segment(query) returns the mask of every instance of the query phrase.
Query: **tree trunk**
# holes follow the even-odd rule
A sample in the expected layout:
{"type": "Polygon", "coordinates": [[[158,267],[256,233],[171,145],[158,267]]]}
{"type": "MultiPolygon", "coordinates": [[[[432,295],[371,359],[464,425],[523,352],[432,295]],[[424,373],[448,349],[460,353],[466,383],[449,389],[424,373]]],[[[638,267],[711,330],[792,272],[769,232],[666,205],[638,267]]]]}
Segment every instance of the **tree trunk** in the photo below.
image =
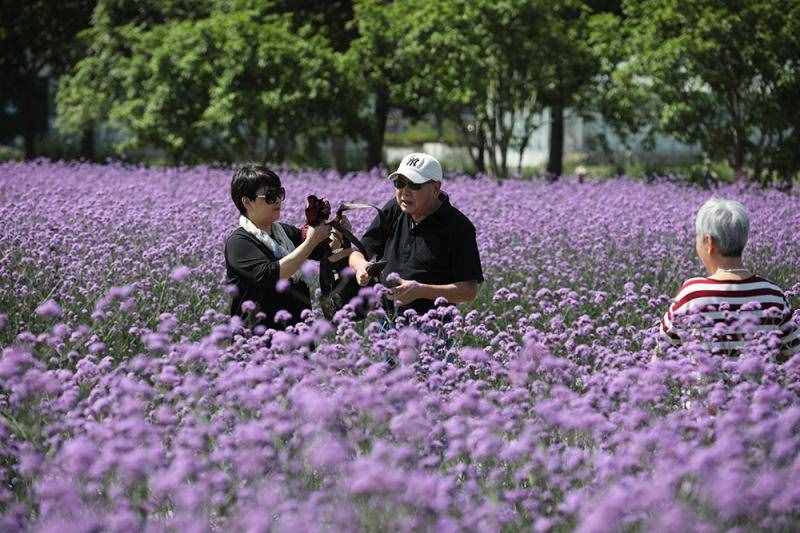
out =
{"type": "Polygon", "coordinates": [[[21,106],[20,110],[24,141],[25,159],[30,160],[36,157],[36,133],[37,135],[35,108],[36,103],[35,98],[34,84],[30,84],[28,90],[22,91],[20,101],[21,106]]]}
{"type": "Polygon", "coordinates": [[[383,148],[385,133],[389,110],[389,92],[387,87],[379,87],[375,92],[374,115],[374,122],[367,140],[366,169],[368,170],[380,166],[383,162],[383,148]]]}
{"type": "Polygon", "coordinates": [[[184,161],[184,156],[185,150],[181,148],[182,149],[172,148],[168,148],[168,156],[172,167],[173,166],[181,166],[184,161]]]}
{"type": "Polygon", "coordinates": [[[500,178],[508,178],[508,143],[504,138],[500,143],[500,151],[501,151],[499,167],[500,174],[500,178]]]}
{"type": "Polygon", "coordinates": [[[732,165],[733,166],[734,174],[737,178],[743,176],[744,171],[745,148],[744,143],[743,132],[737,130],[735,134],[736,136],[734,146],[734,151],[732,165]]]}
{"type": "Polygon", "coordinates": [[[485,174],[486,172],[485,152],[486,146],[486,137],[482,125],[477,120],[474,125],[474,138],[470,127],[470,123],[461,122],[461,129],[463,141],[467,148],[467,151],[475,167],[475,172],[485,174]]]}
{"type": "Polygon", "coordinates": [[[486,143],[485,134],[482,128],[478,130],[477,156],[473,159],[476,167],[476,172],[484,174],[486,173],[485,151],[486,147],[486,143]]]}
{"type": "Polygon", "coordinates": [[[551,117],[551,124],[549,142],[549,155],[546,169],[553,179],[557,179],[562,174],[562,170],[564,150],[564,109],[561,103],[550,107],[551,117]]]}
{"type": "Polygon", "coordinates": [[[330,138],[330,144],[331,156],[335,168],[340,175],[347,171],[346,150],[346,138],[343,136],[334,134],[330,138]]]}
{"type": "Polygon", "coordinates": [[[496,102],[492,104],[492,112],[487,119],[486,123],[488,128],[488,135],[486,136],[489,155],[489,167],[493,178],[501,178],[500,162],[498,160],[498,147],[499,143],[498,136],[498,119],[497,104],[496,102]]]}
{"type": "Polygon", "coordinates": [[[324,166],[328,166],[327,161],[323,161],[322,151],[320,148],[320,143],[317,136],[300,136],[294,138],[292,154],[303,154],[303,159],[313,166],[321,167],[324,166]]]}
{"type": "Polygon", "coordinates": [[[489,164],[490,174],[495,178],[500,178],[500,171],[497,152],[496,131],[496,124],[491,120],[492,125],[488,135],[486,136],[488,143],[487,141],[489,156],[489,164]]]}
{"type": "Polygon", "coordinates": [[[531,110],[535,107],[532,104],[531,108],[527,109],[524,122],[524,128],[522,136],[518,139],[517,147],[519,155],[517,170],[518,176],[522,178],[523,172],[524,154],[527,150],[528,144],[533,133],[536,128],[537,122],[535,118],[536,114],[531,110]]]}
{"type": "Polygon", "coordinates": [[[281,134],[275,139],[274,152],[274,158],[275,162],[279,164],[283,164],[286,160],[289,152],[291,148],[291,139],[285,134],[281,134]]]}
{"type": "Polygon", "coordinates": [[[268,128],[264,128],[264,132],[260,132],[257,126],[251,121],[247,123],[243,137],[245,144],[245,149],[247,153],[247,158],[253,161],[257,161],[261,157],[265,162],[270,160],[272,150],[271,145],[270,133],[268,128]],[[263,157],[259,150],[259,136],[263,136],[263,157]]]}
{"type": "Polygon", "coordinates": [[[518,177],[522,177],[523,173],[524,154],[527,148],[528,143],[531,135],[530,130],[527,126],[528,120],[526,120],[526,127],[525,132],[516,145],[518,150],[518,154],[517,173],[518,177]]]}
{"type": "Polygon", "coordinates": [[[90,123],[82,132],[80,152],[82,158],[88,161],[94,161],[96,157],[95,142],[95,127],[94,123],[90,123]]]}

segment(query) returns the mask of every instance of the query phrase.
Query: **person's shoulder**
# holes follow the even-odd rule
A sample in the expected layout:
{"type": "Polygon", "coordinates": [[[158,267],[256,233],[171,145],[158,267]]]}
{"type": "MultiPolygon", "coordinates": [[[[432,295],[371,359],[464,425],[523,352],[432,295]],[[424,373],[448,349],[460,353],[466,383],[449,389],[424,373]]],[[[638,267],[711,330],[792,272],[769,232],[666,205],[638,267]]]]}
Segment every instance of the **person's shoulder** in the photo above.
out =
{"type": "Polygon", "coordinates": [[[675,303],[682,301],[689,295],[697,291],[701,291],[708,288],[708,278],[702,277],[690,277],[683,282],[678,289],[674,299],[675,303]]]}
{"type": "Polygon", "coordinates": [[[247,247],[255,245],[255,237],[239,226],[229,234],[225,241],[224,248],[226,255],[230,253],[236,254],[247,249],[247,247]]]}
{"type": "Polygon", "coordinates": [[[236,242],[253,240],[253,238],[248,232],[241,227],[238,227],[230,233],[226,239],[226,244],[232,244],[236,242]]]}
{"type": "Polygon", "coordinates": [[[683,282],[675,298],[675,302],[686,303],[697,298],[711,297],[718,298],[738,298],[746,296],[756,298],[776,296],[786,299],[785,294],[777,284],[759,276],[751,276],[750,278],[739,280],[720,280],[707,277],[692,277],[683,282]]]}
{"type": "Polygon", "coordinates": [[[681,289],[685,289],[690,287],[708,284],[709,283],[713,283],[713,281],[708,278],[704,277],[690,277],[684,281],[681,285],[681,289]]]}
{"type": "Polygon", "coordinates": [[[402,210],[394,197],[392,197],[380,209],[380,213],[376,216],[381,222],[382,225],[394,223],[402,214],[402,210]]]}
{"type": "Polygon", "coordinates": [[[770,279],[766,278],[762,276],[754,275],[752,278],[753,283],[757,283],[760,287],[785,294],[783,288],[777,283],[770,279]]]}
{"type": "Polygon", "coordinates": [[[397,202],[395,197],[392,197],[385,203],[381,209],[384,212],[393,214],[400,211],[400,207],[397,202]]]}
{"type": "Polygon", "coordinates": [[[476,229],[473,223],[467,216],[451,203],[447,200],[446,207],[446,215],[448,226],[454,231],[460,232],[465,231],[475,233],[476,229]]]}
{"type": "Polygon", "coordinates": [[[734,292],[768,290],[774,292],[783,292],[780,286],[776,283],[770,280],[756,275],[745,279],[729,280],[730,279],[721,280],[708,277],[695,277],[687,279],[682,285],[680,289],[701,290],[726,291],[734,292]]]}

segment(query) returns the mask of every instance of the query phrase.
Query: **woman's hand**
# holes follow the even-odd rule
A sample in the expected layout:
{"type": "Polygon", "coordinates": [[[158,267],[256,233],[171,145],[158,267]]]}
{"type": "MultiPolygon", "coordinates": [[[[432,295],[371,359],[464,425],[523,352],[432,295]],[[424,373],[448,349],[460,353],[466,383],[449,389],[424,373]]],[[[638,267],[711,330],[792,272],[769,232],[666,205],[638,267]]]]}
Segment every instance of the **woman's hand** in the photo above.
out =
{"type": "Polygon", "coordinates": [[[360,286],[366,286],[369,282],[371,278],[367,271],[367,267],[370,263],[365,261],[364,263],[355,270],[355,275],[357,282],[360,286]]]}
{"type": "Polygon", "coordinates": [[[332,231],[331,226],[325,224],[321,224],[321,225],[309,227],[308,228],[306,236],[306,240],[310,242],[315,246],[316,246],[324,241],[330,237],[332,231]]]}

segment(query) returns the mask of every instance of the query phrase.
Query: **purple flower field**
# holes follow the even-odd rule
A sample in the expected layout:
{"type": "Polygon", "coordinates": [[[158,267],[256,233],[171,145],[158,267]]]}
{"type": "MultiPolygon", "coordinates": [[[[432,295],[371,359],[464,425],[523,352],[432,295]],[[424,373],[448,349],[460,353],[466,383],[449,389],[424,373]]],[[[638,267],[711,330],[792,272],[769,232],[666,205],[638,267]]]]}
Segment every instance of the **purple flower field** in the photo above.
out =
{"type": "MultiPolygon", "coordinates": [[[[700,341],[673,348],[658,341],[657,322],[684,278],[705,274],[694,252],[694,213],[713,194],[740,200],[749,208],[752,227],[744,263],[784,287],[796,310],[800,302],[800,197],[734,186],[704,192],[665,181],[649,184],[625,180],[580,184],[568,178],[553,184],[454,177],[442,187],[475,225],[486,279],[475,302],[461,308],[441,306],[425,317],[408,316],[398,330],[382,331],[373,311],[366,322],[352,322],[346,309],[330,325],[319,310],[291,330],[255,335],[224,314],[228,299],[224,280],[223,239],[236,227],[238,215],[229,197],[229,169],[151,169],[41,162],[0,166],[0,531],[385,531],[608,531],[631,529],[670,531],[798,530],[800,519],[800,356],[777,365],[774,342],[753,343],[738,359],[711,355],[700,341]],[[392,371],[385,361],[390,355],[400,362],[392,371]]],[[[384,204],[393,189],[377,172],[338,177],[334,172],[285,172],[285,221],[300,225],[304,196],[313,192],[332,200],[384,204]]],[[[372,214],[364,210],[351,217],[360,232],[372,214]]]]}

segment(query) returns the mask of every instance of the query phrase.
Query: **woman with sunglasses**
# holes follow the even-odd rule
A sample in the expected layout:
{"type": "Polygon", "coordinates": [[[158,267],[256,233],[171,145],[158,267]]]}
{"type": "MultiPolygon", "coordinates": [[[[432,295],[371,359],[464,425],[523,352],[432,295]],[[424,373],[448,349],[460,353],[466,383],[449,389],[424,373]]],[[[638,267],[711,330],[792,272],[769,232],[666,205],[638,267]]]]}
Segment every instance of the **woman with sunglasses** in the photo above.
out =
{"type": "Polygon", "coordinates": [[[301,321],[301,311],[312,308],[309,287],[303,278],[301,267],[307,259],[320,259],[314,249],[329,238],[332,229],[327,224],[309,228],[305,238],[297,227],[279,221],[285,193],[278,176],[266,166],[246,165],[235,171],[231,183],[231,197],[240,214],[238,228],[226,239],[225,252],[227,283],[235,288],[229,314],[251,318],[249,325],[278,329],[301,321]]]}

